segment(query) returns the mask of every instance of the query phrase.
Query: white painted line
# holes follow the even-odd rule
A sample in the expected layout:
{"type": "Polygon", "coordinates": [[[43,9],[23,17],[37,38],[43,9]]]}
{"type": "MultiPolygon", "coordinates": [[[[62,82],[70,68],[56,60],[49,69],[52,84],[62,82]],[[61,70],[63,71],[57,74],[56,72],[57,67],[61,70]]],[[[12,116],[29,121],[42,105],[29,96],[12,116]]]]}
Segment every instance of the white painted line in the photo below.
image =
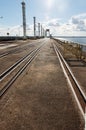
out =
{"type": "Polygon", "coordinates": [[[62,62],[58,53],[56,49],[57,47],[56,48],[55,44],[53,44],[56,54],[57,55],[59,60],[64,73],[66,78],[67,78],[67,80],[71,89],[73,93],[79,108],[81,112],[84,119],[85,119],[85,115],[82,108],[80,103],[74,90],[71,82],[67,74],[62,62]]]}

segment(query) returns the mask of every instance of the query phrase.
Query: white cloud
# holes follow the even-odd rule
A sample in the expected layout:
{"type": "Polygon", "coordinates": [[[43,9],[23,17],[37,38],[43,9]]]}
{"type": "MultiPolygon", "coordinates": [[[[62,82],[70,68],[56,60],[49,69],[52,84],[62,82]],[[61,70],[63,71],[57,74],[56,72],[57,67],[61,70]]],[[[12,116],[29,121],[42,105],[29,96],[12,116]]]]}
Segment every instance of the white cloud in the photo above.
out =
{"type": "Polygon", "coordinates": [[[72,16],[70,20],[70,23],[76,26],[76,31],[86,31],[86,13],[82,14],[81,14],[74,16],[72,16]]]}
{"type": "MultiPolygon", "coordinates": [[[[7,36],[7,33],[9,33],[9,36],[23,36],[23,29],[22,25],[15,25],[17,26],[9,27],[0,27],[0,35],[3,36],[7,36]]],[[[27,29],[26,27],[27,35],[31,35],[29,36],[33,35],[33,25],[28,25],[27,23],[27,29]]]]}
{"type": "MultiPolygon", "coordinates": [[[[44,27],[44,29],[50,28],[49,29],[51,30],[51,34],[56,35],[75,35],[79,36],[77,35],[82,35],[86,36],[86,13],[82,14],[81,14],[74,16],[73,16],[69,19],[67,23],[63,23],[62,19],[57,18],[55,19],[49,19],[51,18],[45,19],[47,20],[43,22],[43,21],[41,22],[43,27],[44,27]]],[[[17,36],[23,35],[23,31],[22,26],[18,25],[17,26],[11,27],[0,27],[0,35],[7,35],[7,32],[11,33],[9,34],[12,35],[19,35],[17,36]]],[[[32,36],[33,36],[33,25],[29,25],[28,23],[27,28],[27,35],[32,36]]]]}
{"type": "Polygon", "coordinates": [[[51,26],[52,28],[52,26],[57,27],[55,26],[60,26],[60,19],[50,19],[52,20],[48,20],[46,23],[47,26],[51,26]]]}
{"type": "Polygon", "coordinates": [[[67,23],[63,23],[61,19],[54,19],[48,20],[45,24],[47,28],[50,28],[52,34],[55,35],[78,35],[76,36],[81,35],[82,35],[86,36],[86,13],[82,14],[81,14],[74,16],[73,16],[69,19],[67,23]]]}

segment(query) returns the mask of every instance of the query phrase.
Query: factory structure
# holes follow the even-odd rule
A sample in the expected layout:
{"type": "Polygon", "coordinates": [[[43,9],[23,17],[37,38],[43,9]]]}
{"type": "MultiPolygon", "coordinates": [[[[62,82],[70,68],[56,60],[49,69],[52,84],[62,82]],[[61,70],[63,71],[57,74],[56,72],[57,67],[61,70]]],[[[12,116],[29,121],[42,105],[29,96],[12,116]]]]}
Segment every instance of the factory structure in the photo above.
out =
{"type": "MultiPolygon", "coordinates": [[[[40,23],[38,23],[38,26],[36,23],[36,17],[33,17],[33,34],[35,39],[37,37],[35,36],[42,37],[49,37],[50,35],[50,30],[48,29],[44,29],[40,23]],[[37,26],[38,27],[38,28],[36,31],[37,26]],[[38,29],[38,33],[37,31],[38,29]]],[[[21,5],[22,3],[22,15],[23,25],[22,23],[23,27],[22,25],[23,29],[23,37],[25,40],[27,36],[26,29],[27,31],[26,27],[27,28],[26,24],[27,26],[26,21],[26,5],[24,1],[22,1],[21,5]]]]}
{"type": "Polygon", "coordinates": [[[24,6],[26,6],[24,1],[22,1],[21,5],[22,3],[22,10],[23,22],[23,36],[25,40],[26,38],[26,7],[24,6]]]}

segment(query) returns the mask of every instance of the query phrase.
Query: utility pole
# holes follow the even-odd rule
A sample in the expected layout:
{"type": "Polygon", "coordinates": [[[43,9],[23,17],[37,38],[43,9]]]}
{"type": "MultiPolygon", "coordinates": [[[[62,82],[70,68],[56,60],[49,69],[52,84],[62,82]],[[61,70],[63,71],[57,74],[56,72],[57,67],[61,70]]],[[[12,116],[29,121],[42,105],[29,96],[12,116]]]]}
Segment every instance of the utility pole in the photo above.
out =
{"type": "Polygon", "coordinates": [[[23,0],[21,4],[22,4],[22,10],[23,22],[23,36],[25,40],[26,38],[26,13],[25,8],[26,10],[25,6],[25,2],[23,0]]]}
{"type": "Polygon", "coordinates": [[[41,38],[43,35],[43,29],[41,24],[41,38]]]}
{"type": "Polygon", "coordinates": [[[43,35],[45,38],[45,31],[43,27],[43,35]]]}
{"type": "Polygon", "coordinates": [[[34,25],[34,39],[36,36],[36,17],[33,17],[34,25]]]}
{"type": "Polygon", "coordinates": [[[38,23],[38,35],[40,38],[40,23],[38,23]]]}

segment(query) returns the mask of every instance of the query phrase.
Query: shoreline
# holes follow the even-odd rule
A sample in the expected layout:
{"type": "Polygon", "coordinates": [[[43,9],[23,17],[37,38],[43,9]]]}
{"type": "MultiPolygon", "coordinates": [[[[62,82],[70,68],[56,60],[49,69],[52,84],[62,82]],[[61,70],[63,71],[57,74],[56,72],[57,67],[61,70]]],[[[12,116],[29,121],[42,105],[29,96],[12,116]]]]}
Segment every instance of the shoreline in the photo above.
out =
{"type": "Polygon", "coordinates": [[[86,37],[60,37],[62,38],[58,37],[53,37],[56,39],[58,39],[62,41],[72,43],[70,42],[78,44],[85,46],[86,46],[86,41],[85,43],[81,41],[81,42],[75,40],[75,41],[72,40],[76,38],[81,38],[79,39],[84,38],[86,38],[86,37]],[[70,39],[69,40],[69,38],[70,38],[70,39]],[[73,39],[72,39],[72,38],[73,38],[73,39]]]}

